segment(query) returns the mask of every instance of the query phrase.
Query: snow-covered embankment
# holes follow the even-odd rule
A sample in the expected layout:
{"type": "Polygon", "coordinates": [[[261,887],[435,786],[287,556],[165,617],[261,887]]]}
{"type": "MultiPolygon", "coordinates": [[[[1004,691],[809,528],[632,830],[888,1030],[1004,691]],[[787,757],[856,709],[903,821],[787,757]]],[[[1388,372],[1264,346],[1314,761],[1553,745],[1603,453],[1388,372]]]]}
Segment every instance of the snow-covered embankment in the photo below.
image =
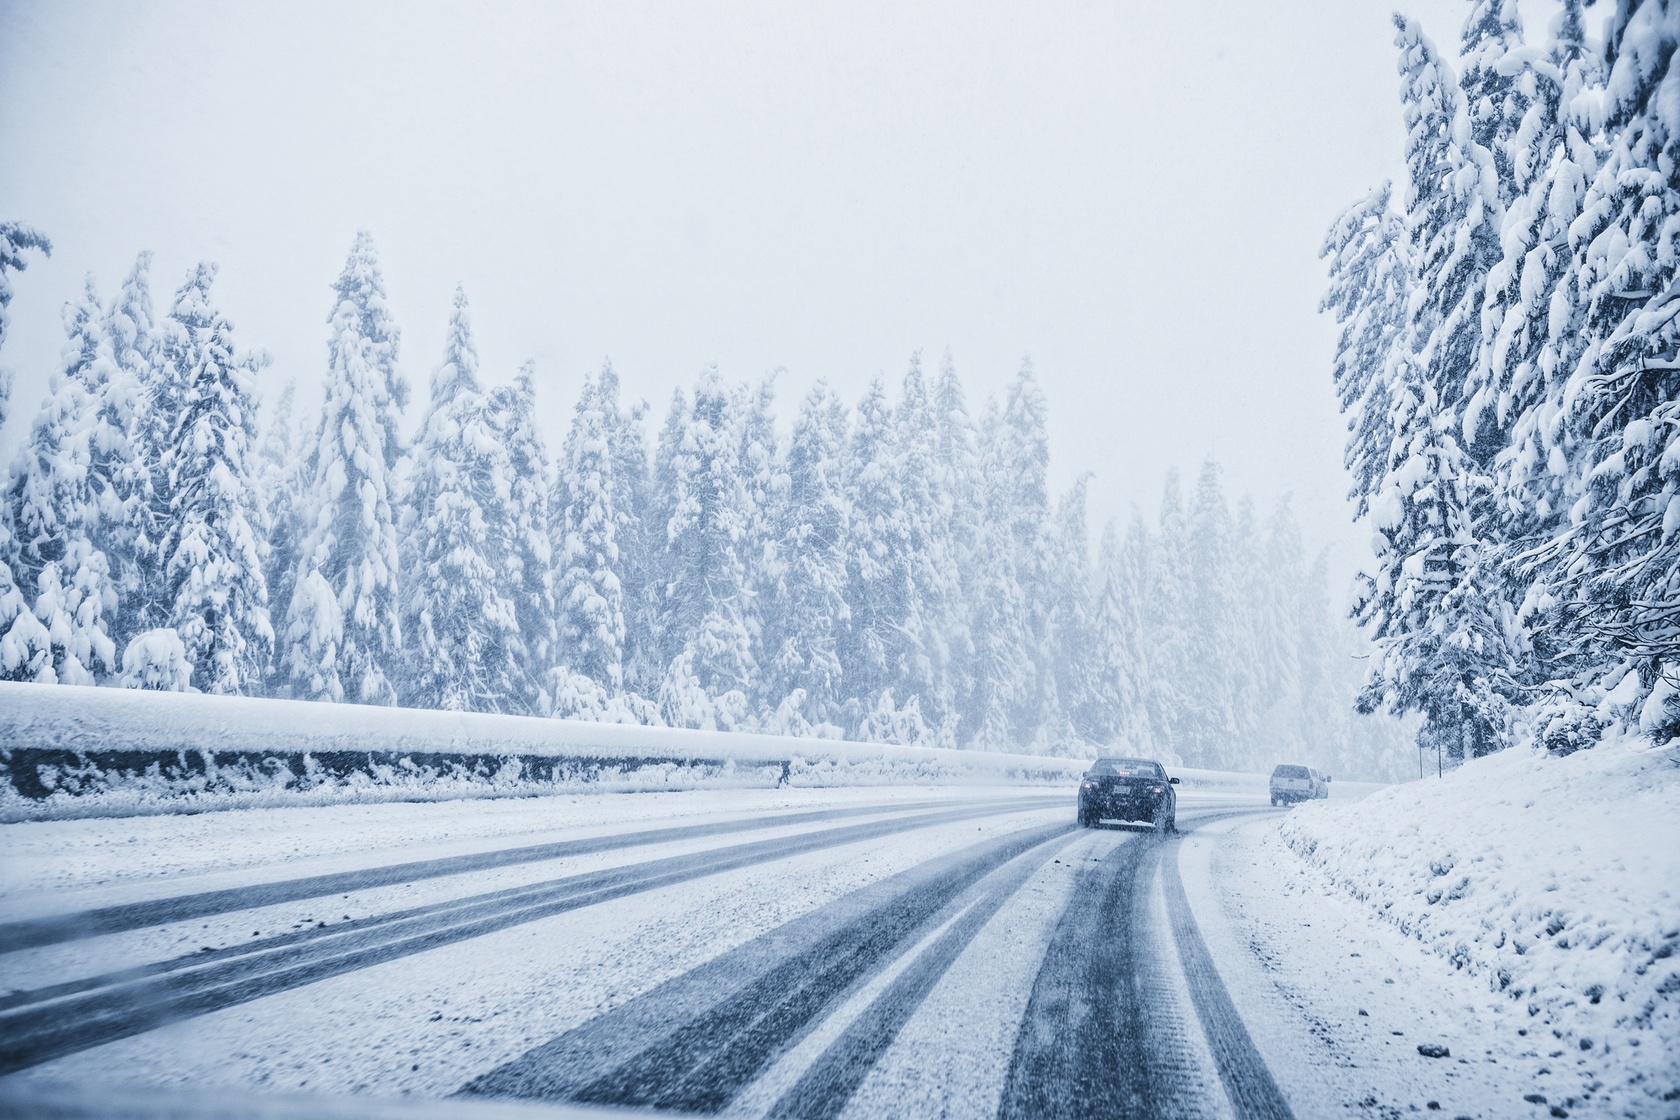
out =
{"type": "Polygon", "coordinates": [[[0,820],[379,801],[530,795],[564,789],[628,790],[766,786],[1023,782],[1072,783],[1086,760],[479,714],[0,682],[0,820]]]}
{"type": "Polygon", "coordinates": [[[1352,803],[1310,803],[1293,812],[1281,827],[1289,847],[1374,911],[1446,958],[1527,1005],[1534,1048],[1569,1064],[1581,1063],[1660,1110],[1680,1100],[1680,830],[1680,748],[1623,740],[1561,758],[1518,748],[1469,763],[1441,780],[1399,785],[1352,803]]]}

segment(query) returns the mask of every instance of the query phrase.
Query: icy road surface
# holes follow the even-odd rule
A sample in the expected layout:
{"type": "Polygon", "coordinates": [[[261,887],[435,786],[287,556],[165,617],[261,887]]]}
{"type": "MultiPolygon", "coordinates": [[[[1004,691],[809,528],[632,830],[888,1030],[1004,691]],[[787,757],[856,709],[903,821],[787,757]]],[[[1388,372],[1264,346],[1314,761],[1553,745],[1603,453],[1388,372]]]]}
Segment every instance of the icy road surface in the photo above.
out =
{"type": "Polygon", "coordinates": [[[459,1116],[495,1099],[737,1116],[1198,1117],[1552,1115],[1568,1106],[1530,1101],[1541,1058],[1498,999],[1340,900],[1315,892],[1274,834],[1280,812],[1253,798],[1181,795],[1178,838],[1116,827],[1075,828],[1072,792],[1008,789],[739,791],[274,810],[6,826],[0,904],[0,1114],[25,1115],[66,1099],[121,1100],[141,1116],[147,1089],[189,1089],[200,1100],[261,1102],[273,1094],[324,1094],[300,1114],[358,1115],[342,1096],[445,1099],[459,1116]]]}

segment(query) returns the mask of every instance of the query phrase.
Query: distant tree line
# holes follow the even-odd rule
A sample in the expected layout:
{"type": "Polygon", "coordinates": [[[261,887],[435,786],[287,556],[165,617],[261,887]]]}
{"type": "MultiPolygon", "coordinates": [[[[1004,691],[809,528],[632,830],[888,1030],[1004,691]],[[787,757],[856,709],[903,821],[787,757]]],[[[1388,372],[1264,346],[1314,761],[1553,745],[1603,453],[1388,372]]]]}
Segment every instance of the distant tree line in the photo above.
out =
{"type": "MultiPolygon", "coordinates": [[[[90,284],[65,310],[66,355],[8,478],[0,527],[0,678],[177,689],[1064,754],[1108,748],[1154,752],[1191,764],[1252,769],[1285,757],[1367,774],[1403,770],[1408,756],[1388,721],[1353,719],[1359,643],[1329,607],[1325,561],[1308,557],[1286,504],[1262,520],[1245,499],[1231,511],[1216,464],[1205,465],[1187,501],[1170,475],[1157,524],[1108,525],[1093,555],[1087,532],[1084,479],[1052,500],[1045,402],[1029,365],[974,418],[949,358],[930,379],[915,356],[893,396],[878,378],[853,408],[819,382],[784,430],[774,419],[772,384],[729,384],[711,369],[674,398],[651,440],[646,405],[625,401],[611,363],[585,379],[564,437],[550,444],[535,422],[536,375],[529,363],[504,385],[482,380],[465,297],[459,290],[413,438],[403,435],[409,391],[372,241],[360,235],[333,289],[321,412],[295,422],[289,383],[258,422],[259,357],[240,349],[211,295],[214,266],[195,267],[160,320],[153,318],[145,254],[108,305],[90,284]]],[[[46,239],[16,224],[0,226],[0,279],[46,239]]]]}
{"type": "Polygon", "coordinates": [[[1609,6],[1602,41],[1589,40],[1580,0],[1566,0],[1545,39],[1526,42],[1514,0],[1476,0],[1463,30],[1459,73],[1411,20],[1396,17],[1407,176],[1397,193],[1385,185],[1344,212],[1325,241],[1333,281],[1324,305],[1343,324],[1334,377],[1349,424],[1347,459],[1359,514],[1372,526],[1376,563],[1363,584],[1356,617],[1370,628],[1378,650],[1360,705],[1421,714],[1421,741],[1459,759],[1529,740],[1563,752],[1594,743],[1609,729],[1632,729],[1666,740],[1680,732],[1680,203],[1680,6],[1664,0],[1621,0],[1609,6]]]}

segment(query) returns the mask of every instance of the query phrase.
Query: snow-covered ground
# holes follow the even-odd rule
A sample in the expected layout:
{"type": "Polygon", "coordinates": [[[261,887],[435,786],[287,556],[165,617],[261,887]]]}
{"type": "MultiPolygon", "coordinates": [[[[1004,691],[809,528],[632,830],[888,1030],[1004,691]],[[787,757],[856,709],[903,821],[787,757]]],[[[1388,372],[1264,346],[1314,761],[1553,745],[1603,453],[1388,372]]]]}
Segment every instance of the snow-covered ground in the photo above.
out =
{"type": "MultiPolygon", "coordinates": [[[[1298,889],[1308,892],[1314,882],[1335,887],[1416,945],[1430,950],[1480,992],[1501,993],[1494,1002],[1477,1001],[1478,1014],[1518,1020],[1510,1029],[1541,1062],[1534,1091],[1551,1099],[1592,1100],[1599,1115],[1680,1116],[1680,835],[1680,750],[1624,740],[1562,757],[1515,749],[1471,762],[1444,779],[1393,787],[1355,803],[1309,803],[1292,812],[1280,828],[1280,842],[1312,872],[1298,889]]],[[[1285,858],[1278,846],[1266,850],[1270,859],[1285,858]]]]}

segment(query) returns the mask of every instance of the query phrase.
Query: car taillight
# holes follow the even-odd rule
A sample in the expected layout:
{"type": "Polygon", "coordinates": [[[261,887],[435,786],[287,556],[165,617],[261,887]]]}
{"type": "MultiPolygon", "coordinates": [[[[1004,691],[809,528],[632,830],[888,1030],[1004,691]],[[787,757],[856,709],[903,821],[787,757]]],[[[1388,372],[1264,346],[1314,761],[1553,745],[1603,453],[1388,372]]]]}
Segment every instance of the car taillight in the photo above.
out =
{"type": "Polygon", "coordinates": [[[1096,787],[1096,783],[1089,781],[1087,781],[1082,784],[1082,788],[1087,789],[1092,789],[1096,787]]]}

